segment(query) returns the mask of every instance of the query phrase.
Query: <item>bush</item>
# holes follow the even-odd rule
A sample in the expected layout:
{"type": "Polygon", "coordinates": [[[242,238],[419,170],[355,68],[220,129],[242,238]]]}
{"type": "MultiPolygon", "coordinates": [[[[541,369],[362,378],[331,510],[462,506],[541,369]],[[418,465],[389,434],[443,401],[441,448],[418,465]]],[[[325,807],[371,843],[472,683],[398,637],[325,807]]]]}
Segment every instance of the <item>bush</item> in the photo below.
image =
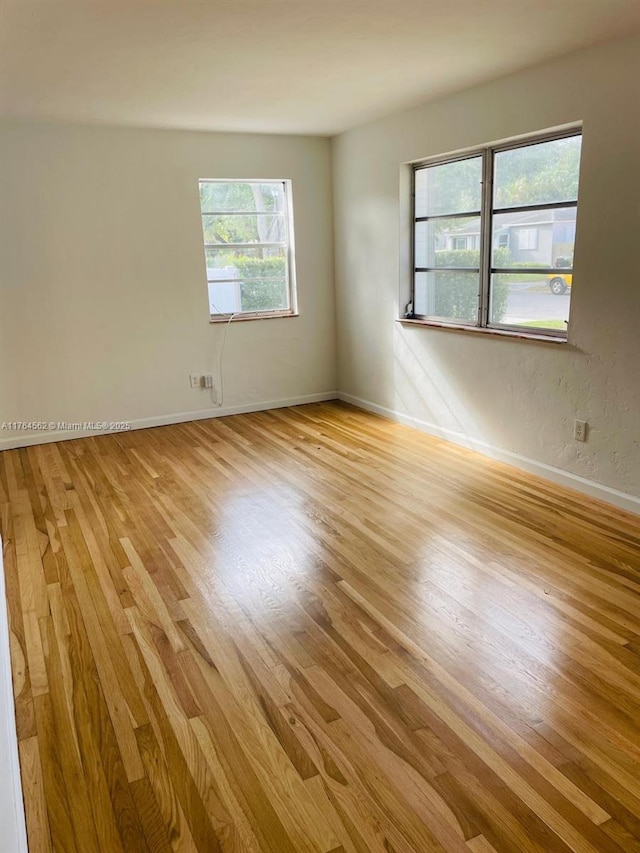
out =
{"type": "MultiPolygon", "coordinates": [[[[435,280],[433,299],[433,315],[454,320],[467,321],[476,319],[478,310],[478,293],[475,283],[470,288],[470,275],[464,272],[447,271],[438,274],[435,280]]],[[[479,250],[437,250],[436,254],[436,267],[479,267],[479,250]]],[[[492,321],[499,323],[505,317],[508,295],[508,283],[503,276],[495,276],[493,282],[492,305],[492,321]]],[[[506,265],[510,262],[508,249],[496,249],[493,256],[495,265],[506,265]]]]}
{"type": "Polygon", "coordinates": [[[286,280],[263,281],[255,280],[241,282],[241,311],[256,311],[287,310],[289,306],[288,291],[286,280]]]}
{"type": "Polygon", "coordinates": [[[286,310],[289,306],[289,298],[286,273],[286,259],[282,257],[255,258],[251,257],[230,255],[226,263],[236,269],[240,278],[241,310],[252,312],[275,310],[286,310]]]}
{"type": "MultiPolygon", "coordinates": [[[[492,285],[491,321],[494,323],[500,323],[504,319],[507,308],[508,297],[509,277],[505,275],[494,275],[492,285]]],[[[510,253],[507,248],[494,249],[493,256],[493,265],[497,267],[511,265],[510,253]]]]}
{"type": "Polygon", "coordinates": [[[237,269],[241,279],[245,280],[252,279],[259,279],[277,277],[286,277],[286,261],[284,257],[277,257],[258,258],[243,256],[232,256],[228,263],[237,269]]]}

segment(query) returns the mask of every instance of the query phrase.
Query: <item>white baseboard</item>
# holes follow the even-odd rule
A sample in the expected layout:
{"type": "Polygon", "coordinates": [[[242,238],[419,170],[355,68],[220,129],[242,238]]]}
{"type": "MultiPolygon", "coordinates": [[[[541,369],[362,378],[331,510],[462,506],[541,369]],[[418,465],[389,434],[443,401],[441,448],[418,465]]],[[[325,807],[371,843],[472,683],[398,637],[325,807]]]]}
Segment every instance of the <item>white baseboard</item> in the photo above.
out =
{"type": "Polygon", "coordinates": [[[27,840],[18,751],[9,641],[8,611],[6,601],[4,572],[2,562],[2,542],[0,538],[0,851],[15,853],[28,853],[27,840]]]}
{"type": "Polygon", "coordinates": [[[558,484],[636,514],[640,514],[640,498],[570,472],[492,445],[459,432],[404,414],[350,394],[339,392],[338,398],[355,406],[453,443],[539,476],[558,484]]]}
{"type": "MultiPolygon", "coordinates": [[[[214,407],[206,409],[162,415],[128,421],[131,425],[131,430],[135,430],[244,413],[248,413],[338,399],[338,391],[328,391],[298,397],[223,407],[214,407]]],[[[29,433],[20,436],[0,438],[0,451],[110,433],[116,430],[66,430],[29,433]]]]}

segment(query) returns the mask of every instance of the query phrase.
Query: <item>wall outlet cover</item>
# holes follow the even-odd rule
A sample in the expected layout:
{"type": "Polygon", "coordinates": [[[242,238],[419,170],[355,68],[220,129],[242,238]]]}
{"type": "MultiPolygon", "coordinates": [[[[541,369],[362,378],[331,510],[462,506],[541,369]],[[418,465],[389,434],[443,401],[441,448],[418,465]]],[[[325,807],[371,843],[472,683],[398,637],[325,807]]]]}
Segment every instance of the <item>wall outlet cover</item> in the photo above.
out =
{"type": "Polygon", "coordinates": [[[585,442],[587,438],[587,433],[588,425],[586,421],[576,420],[574,422],[574,438],[576,441],[585,442]]]}

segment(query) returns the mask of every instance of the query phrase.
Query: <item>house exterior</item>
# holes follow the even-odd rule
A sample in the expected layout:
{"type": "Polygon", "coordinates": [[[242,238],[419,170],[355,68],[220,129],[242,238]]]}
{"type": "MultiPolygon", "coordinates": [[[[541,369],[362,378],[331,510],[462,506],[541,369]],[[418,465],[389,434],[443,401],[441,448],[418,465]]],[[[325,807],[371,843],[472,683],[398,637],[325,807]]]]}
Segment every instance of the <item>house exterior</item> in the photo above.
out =
{"type": "MultiPolygon", "coordinates": [[[[558,258],[565,257],[572,258],[576,226],[574,208],[498,214],[494,219],[493,239],[495,248],[509,249],[510,263],[538,265],[544,267],[552,267],[558,258]]],[[[480,230],[474,219],[472,226],[466,223],[457,228],[443,231],[436,239],[436,250],[480,250],[480,230]]]]}

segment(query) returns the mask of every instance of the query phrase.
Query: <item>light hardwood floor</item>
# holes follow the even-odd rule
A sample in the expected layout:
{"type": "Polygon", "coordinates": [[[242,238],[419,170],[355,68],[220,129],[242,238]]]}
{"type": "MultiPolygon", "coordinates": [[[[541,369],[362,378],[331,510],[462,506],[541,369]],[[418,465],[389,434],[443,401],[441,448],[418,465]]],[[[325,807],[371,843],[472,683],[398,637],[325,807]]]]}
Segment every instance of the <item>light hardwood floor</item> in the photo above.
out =
{"type": "Polygon", "coordinates": [[[489,851],[640,851],[640,519],[417,432],[339,404],[320,404],[46,445],[0,454],[0,516],[12,632],[11,643],[23,785],[31,851],[271,851],[275,853],[489,851]]]}

